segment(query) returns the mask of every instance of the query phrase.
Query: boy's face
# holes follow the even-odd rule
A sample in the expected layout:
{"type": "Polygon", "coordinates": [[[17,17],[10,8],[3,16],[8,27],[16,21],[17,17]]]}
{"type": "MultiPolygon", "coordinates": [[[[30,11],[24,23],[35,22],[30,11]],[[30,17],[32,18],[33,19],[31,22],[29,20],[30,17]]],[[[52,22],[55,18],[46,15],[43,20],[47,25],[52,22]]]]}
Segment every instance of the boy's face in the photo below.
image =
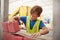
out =
{"type": "Polygon", "coordinates": [[[37,19],[39,15],[38,16],[37,12],[35,12],[31,14],[31,20],[36,20],[37,19]]]}

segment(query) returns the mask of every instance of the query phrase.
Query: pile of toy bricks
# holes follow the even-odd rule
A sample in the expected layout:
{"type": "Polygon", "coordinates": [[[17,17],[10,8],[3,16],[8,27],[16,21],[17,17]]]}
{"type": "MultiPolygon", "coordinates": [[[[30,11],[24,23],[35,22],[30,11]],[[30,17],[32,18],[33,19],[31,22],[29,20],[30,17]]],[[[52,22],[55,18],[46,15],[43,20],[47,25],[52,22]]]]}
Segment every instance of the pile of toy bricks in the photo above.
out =
{"type": "Polygon", "coordinates": [[[3,29],[3,40],[33,40],[31,38],[27,38],[23,36],[15,34],[12,34],[18,32],[20,30],[19,23],[17,22],[4,22],[2,23],[3,29]]]}

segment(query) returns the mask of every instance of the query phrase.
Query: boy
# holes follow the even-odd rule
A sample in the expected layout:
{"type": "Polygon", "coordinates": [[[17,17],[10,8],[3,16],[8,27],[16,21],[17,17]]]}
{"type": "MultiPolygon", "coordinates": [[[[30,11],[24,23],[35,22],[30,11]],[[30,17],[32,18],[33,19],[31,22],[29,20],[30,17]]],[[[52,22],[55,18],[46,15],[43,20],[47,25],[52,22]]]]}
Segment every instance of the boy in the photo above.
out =
{"type": "Polygon", "coordinates": [[[27,34],[28,33],[32,34],[32,37],[35,37],[47,34],[49,31],[42,21],[43,20],[36,19],[41,15],[42,11],[42,8],[39,6],[35,6],[31,9],[30,13],[31,13],[30,17],[26,16],[28,17],[25,16],[21,17],[20,18],[15,16],[15,17],[12,18],[13,21],[17,21],[16,20],[19,22],[20,20],[23,21],[26,27],[27,34]],[[39,30],[42,29],[41,31],[39,30]],[[16,18],[17,18],[18,19],[16,19],[16,18]]]}

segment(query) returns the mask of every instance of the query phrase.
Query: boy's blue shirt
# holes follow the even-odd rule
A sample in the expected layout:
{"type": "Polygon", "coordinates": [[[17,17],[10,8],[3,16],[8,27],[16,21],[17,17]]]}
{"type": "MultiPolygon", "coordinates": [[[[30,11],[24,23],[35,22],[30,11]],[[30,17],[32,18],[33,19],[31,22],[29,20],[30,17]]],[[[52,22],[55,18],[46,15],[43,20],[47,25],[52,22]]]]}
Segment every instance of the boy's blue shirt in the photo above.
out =
{"type": "MultiPolygon", "coordinates": [[[[35,19],[35,21],[31,20],[30,21],[30,29],[32,29],[36,21],[35,19]]],[[[20,16],[20,20],[24,22],[25,26],[26,24],[26,16],[22,16],[21,18],[20,16]]],[[[43,22],[42,23],[42,19],[39,26],[39,29],[41,29],[45,26],[43,22]]]]}

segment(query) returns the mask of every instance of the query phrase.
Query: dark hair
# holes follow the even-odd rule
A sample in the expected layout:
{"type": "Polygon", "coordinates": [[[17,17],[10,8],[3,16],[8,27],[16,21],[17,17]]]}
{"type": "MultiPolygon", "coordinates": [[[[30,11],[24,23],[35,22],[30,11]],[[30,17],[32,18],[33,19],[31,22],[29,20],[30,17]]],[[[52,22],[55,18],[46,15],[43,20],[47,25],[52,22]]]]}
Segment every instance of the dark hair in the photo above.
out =
{"type": "Polygon", "coordinates": [[[37,12],[37,13],[39,17],[42,12],[42,7],[40,6],[34,6],[31,10],[30,12],[31,14],[35,12],[37,12]]]}

